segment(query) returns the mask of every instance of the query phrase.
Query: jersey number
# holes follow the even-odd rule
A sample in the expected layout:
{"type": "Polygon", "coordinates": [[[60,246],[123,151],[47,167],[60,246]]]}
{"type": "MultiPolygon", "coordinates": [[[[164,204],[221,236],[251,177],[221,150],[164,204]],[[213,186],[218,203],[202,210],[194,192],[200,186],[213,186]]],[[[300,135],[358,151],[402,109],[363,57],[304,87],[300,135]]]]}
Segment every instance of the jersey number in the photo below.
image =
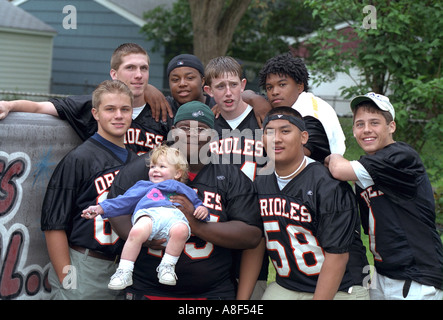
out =
{"type": "Polygon", "coordinates": [[[370,250],[372,253],[374,257],[374,259],[381,262],[382,261],[382,257],[380,255],[376,250],[375,232],[376,224],[375,218],[372,209],[372,207],[369,207],[369,240],[370,250]]]}
{"type": "MultiPolygon", "coordinates": [[[[299,271],[309,276],[320,274],[321,267],[324,260],[324,254],[316,239],[309,230],[297,225],[289,225],[285,228],[291,244],[293,257],[299,271]],[[314,258],[315,263],[308,264],[305,258],[307,254],[311,254],[314,258]],[[300,242],[299,237],[304,240],[300,242]]],[[[280,262],[271,259],[277,272],[282,277],[289,277],[291,270],[285,247],[277,240],[269,240],[269,234],[275,232],[280,232],[280,227],[278,221],[273,221],[269,222],[264,222],[264,226],[267,246],[268,250],[275,251],[279,254],[280,262]]]]}
{"type": "MultiPolygon", "coordinates": [[[[109,225],[107,229],[106,226],[111,223],[107,219],[103,219],[99,214],[94,220],[94,238],[102,245],[114,245],[119,238],[115,232],[109,225]],[[109,232],[105,230],[111,231],[109,232]]],[[[97,199],[97,203],[98,203],[106,199],[109,192],[105,190],[97,199]]]]}

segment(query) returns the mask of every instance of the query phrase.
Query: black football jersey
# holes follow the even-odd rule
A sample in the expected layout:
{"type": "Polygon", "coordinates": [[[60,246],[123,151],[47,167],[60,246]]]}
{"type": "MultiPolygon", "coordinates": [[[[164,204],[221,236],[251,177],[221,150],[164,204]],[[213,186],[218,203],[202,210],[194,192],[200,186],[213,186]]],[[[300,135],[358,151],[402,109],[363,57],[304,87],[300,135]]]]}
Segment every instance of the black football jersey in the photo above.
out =
{"type": "Polygon", "coordinates": [[[309,157],[315,160],[323,163],[326,157],[331,154],[328,137],[322,124],[318,119],[312,116],[305,116],[303,118],[307,131],[309,135],[308,142],[303,146],[308,149],[311,153],[309,157]]]}
{"type": "Polygon", "coordinates": [[[100,201],[106,199],[109,188],[120,169],[138,156],[129,151],[127,161],[124,163],[110,150],[93,138],[90,138],[67,154],[59,163],[54,171],[47,188],[42,207],[41,226],[42,231],[57,230],[65,230],[70,244],[79,246],[111,255],[119,254],[122,247],[122,241],[112,229],[108,220],[98,216],[94,219],[85,219],[81,217],[81,211],[91,205],[95,205],[100,201]]]}
{"type": "MultiPolygon", "coordinates": [[[[235,292],[232,274],[232,250],[217,246],[192,235],[186,243],[184,251],[181,255],[176,266],[178,280],[176,286],[165,286],[158,282],[156,269],[160,262],[163,252],[146,248],[142,248],[135,265],[133,276],[133,286],[128,290],[137,294],[167,297],[189,297],[198,298],[235,297],[235,292]]],[[[186,184],[196,190],[199,197],[210,212],[210,223],[223,222],[233,220],[239,220],[251,225],[261,228],[261,221],[258,212],[258,204],[252,181],[241,172],[237,167],[230,165],[214,165],[210,164],[205,166],[193,180],[186,184]]],[[[145,159],[140,157],[120,172],[111,189],[112,197],[120,194],[142,177],[147,175],[148,170],[145,165],[145,159]]]]}
{"type": "MultiPolygon", "coordinates": [[[[167,122],[157,121],[152,117],[152,112],[150,107],[147,103],[142,111],[132,122],[131,126],[128,130],[125,137],[125,144],[132,150],[139,155],[150,151],[156,146],[161,144],[166,138],[173,121],[168,117],[167,122]]],[[[91,112],[92,106],[92,95],[85,95],[81,96],[72,96],[62,99],[56,98],[48,100],[55,106],[61,120],[65,120],[69,123],[82,140],[85,140],[94,134],[97,130],[97,122],[93,117],[91,112]]]]}
{"type": "Polygon", "coordinates": [[[278,284],[290,290],[315,293],[317,281],[325,256],[325,252],[338,254],[350,252],[350,259],[339,289],[345,291],[354,285],[361,285],[364,277],[363,268],[367,263],[365,256],[365,251],[359,236],[358,210],[354,194],[350,185],[346,182],[337,181],[331,177],[328,170],[320,162],[311,162],[280,191],[275,174],[258,176],[254,182],[257,189],[261,216],[263,220],[267,246],[267,250],[276,270],[276,280],[278,284]]]}
{"type": "Polygon", "coordinates": [[[258,168],[264,167],[268,160],[263,146],[262,137],[263,132],[258,124],[253,110],[252,109],[234,131],[224,118],[220,115],[215,121],[214,129],[217,131],[219,139],[213,139],[210,143],[209,149],[212,153],[220,156],[220,163],[227,163],[236,165],[252,180],[254,180],[258,168]]]}
{"type": "Polygon", "coordinates": [[[359,161],[368,172],[375,184],[363,190],[357,183],[356,191],[361,213],[362,224],[370,240],[370,248],[374,256],[374,261],[377,272],[390,278],[403,280],[410,279],[422,284],[434,286],[443,290],[443,250],[441,241],[435,226],[435,205],[432,188],[424,167],[419,156],[414,149],[405,143],[396,142],[371,155],[362,156],[359,161]]]}

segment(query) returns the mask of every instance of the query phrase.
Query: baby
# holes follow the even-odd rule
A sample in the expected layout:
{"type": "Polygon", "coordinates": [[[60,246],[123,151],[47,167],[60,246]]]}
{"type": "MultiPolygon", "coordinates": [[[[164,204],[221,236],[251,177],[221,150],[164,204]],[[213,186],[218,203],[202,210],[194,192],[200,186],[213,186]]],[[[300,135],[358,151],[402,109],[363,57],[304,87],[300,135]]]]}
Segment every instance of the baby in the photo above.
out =
{"type": "Polygon", "coordinates": [[[195,209],[194,216],[198,219],[207,221],[209,217],[207,208],[205,208],[194,190],[184,184],[187,180],[188,166],[186,159],[177,149],[163,145],[156,148],[151,152],[149,168],[149,181],[141,180],[123,194],[113,199],[107,199],[94,206],[89,207],[83,211],[82,216],[87,219],[93,219],[99,214],[105,218],[123,215],[133,212],[132,221],[133,225],[123,249],[120,262],[117,271],[111,278],[108,288],[115,290],[120,290],[132,285],[132,274],[135,261],[141,249],[142,244],[148,240],[167,238],[165,253],[157,270],[160,284],[175,285],[177,278],[175,271],[175,266],[191,232],[189,224],[185,216],[169,199],[170,195],[185,194],[193,204],[195,209]]]}

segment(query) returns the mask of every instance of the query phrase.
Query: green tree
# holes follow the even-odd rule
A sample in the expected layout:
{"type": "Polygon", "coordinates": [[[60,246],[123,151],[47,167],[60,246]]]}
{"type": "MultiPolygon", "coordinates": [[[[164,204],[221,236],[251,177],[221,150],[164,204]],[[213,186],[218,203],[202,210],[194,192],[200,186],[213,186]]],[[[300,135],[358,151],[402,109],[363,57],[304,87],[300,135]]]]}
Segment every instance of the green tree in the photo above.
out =
{"type": "Polygon", "coordinates": [[[164,47],[166,48],[165,59],[168,61],[177,54],[184,53],[193,53],[193,37],[191,16],[189,4],[187,0],[176,0],[170,9],[161,5],[145,13],[144,16],[147,22],[141,29],[141,33],[145,35],[147,39],[154,42],[153,51],[157,51],[164,47]]]}
{"type": "Polygon", "coordinates": [[[371,91],[387,95],[396,108],[397,138],[411,144],[420,152],[428,145],[432,145],[433,149],[427,148],[428,152],[436,152],[435,157],[427,157],[428,167],[432,168],[431,173],[435,180],[443,174],[443,163],[434,159],[441,159],[443,131],[443,80],[441,72],[443,55],[443,3],[439,1],[399,0],[395,1],[385,0],[372,0],[369,8],[365,2],[356,0],[338,0],[332,1],[308,0],[304,2],[311,8],[315,17],[321,20],[321,27],[308,42],[310,55],[307,62],[312,72],[324,75],[319,81],[324,81],[333,78],[337,72],[349,72],[351,68],[357,68],[361,72],[359,81],[352,88],[343,88],[343,93],[349,97],[371,91]],[[348,22],[354,32],[346,34],[332,28],[339,22],[348,22]],[[355,47],[350,50],[344,50],[349,41],[354,41],[355,47]]]}
{"type": "Polygon", "coordinates": [[[184,52],[193,53],[199,57],[201,61],[205,64],[213,57],[226,54],[228,48],[231,42],[235,30],[238,24],[252,0],[219,0],[215,1],[207,0],[178,0],[173,5],[171,10],[161,6],[157,7],[144,15],[148,20],[146,25],[142,27],[142,32],[147,35],[148,40],[154,40],[156,49],[163,45],[167,46],[172,56],[178,52],[184,52]]]}
{"type": "Polygon", "coordinates": [[[304,5],[303,0],[254,0],[240,22],[235,32],[233,40],[229,49],[228,54],[244,60],[257,62],[261,65],[270,58],[278,54],[289,51],[288,40],[285,38],[296,38],[309,33],[316,29],[319,25],[319,21],[313,19],[311,10],[304,5]]]}
{"type": "MultiPolygon", "coordinates": [[[[261,65],[269,58],[275,55],[289,50],[288,44],[283,37],[297,37],[312,31],[318,26],[318,21],[314,20],[310,11],[303,4],[303,0],[251,0],[249,5],[235,29],[234,33],[229,42],[229,46],[212,54],[211,58],[220,55],[228,54],[245,61],[251,61],[261,65]]],[[[159,7],[144,14],[147,22],[142,29],[148,40],[153,40],[155,44],[154,51],[166,46],[166,61],[181,52],[190,52],[195,54],[203,60],[200,53],[194,45],[194,32],[189,0],[177,0],[171,8],[159,7]]],[[[203,29],[213,24],[211,20],[203,19],[203,29]]],[[[230,1],[218,1],[225,4],[225,11],[230,1]]],[[[206,35],[202,39],[209,42],[210,36],[206,35]]],[[[219,8],[220,13],[225,12],[219,8]]]]}

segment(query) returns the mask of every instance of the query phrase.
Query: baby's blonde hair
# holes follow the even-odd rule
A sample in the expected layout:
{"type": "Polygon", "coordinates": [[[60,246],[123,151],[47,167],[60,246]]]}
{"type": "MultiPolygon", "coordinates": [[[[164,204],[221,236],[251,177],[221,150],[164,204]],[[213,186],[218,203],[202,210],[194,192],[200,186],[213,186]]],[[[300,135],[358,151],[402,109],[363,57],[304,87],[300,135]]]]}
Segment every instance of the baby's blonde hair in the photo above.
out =
{"type": "Polygon", "coordinates": [[[175,165],[176,170],[181,170],[182,174],[178,181],[184,183],[188,180],[188,176],[189,166],[185,156],[177,149],[166,145],[161,145],[151,150],[148,162],[148,167],[152,163],[157,163],[160,157],[165,157],[167,162],[172,165],[175,165]]]}

